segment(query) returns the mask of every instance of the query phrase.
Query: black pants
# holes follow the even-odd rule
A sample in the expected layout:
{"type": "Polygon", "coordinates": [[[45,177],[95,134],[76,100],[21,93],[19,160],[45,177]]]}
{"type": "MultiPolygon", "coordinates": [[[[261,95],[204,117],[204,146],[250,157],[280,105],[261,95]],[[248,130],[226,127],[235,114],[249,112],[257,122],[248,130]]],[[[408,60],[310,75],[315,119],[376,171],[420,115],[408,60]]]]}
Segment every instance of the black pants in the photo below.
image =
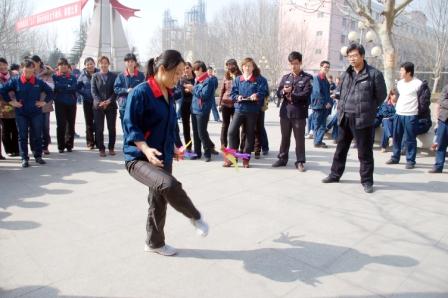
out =
{"type": "Polygon", "coordinates": [[[258,113],[241,113],[235,112],[231,123],[230,124],[228,136],[229,138],[229,148],[237,150],[240,143],[240,128],[243,124],[245,128],[245,133],[244,148],[243,153],[251,154],[254,149],[255,135],[256,124],[257,124],[258,113]]]}
{"type": "Polygon", "coordinates": [[[305,150],[305,133],[306,119],[296,119],[280,118],[281,136],[281,143],[278,158],[286,163],[288,161],[289,151],[291,140],[291,133],[293,133],[296,145],[295,149],[296,157],[296,162],[302,163],[306,163],[305,150]]]}
{"type": "Polygon", "coordinates": [[[268,139],[266,130],[265,125],[265,112],[263,111],[259,111],[257,119],[257,123],[255,133],[255,138],[254,151],[256,155],[260,154],[262,150],[265,151],[269,151],[268,139]]]}
{"type": "Polygon", "coordinates": [[[19,154],[18,133],[16,122],[14,118],[10,119],[2,118],[3,125],[3,129],[2,134],[1,136],[4,148],[6,153],[11,154],[19,154]]]}
{"type": "Polygon", "coordinates": [[[75,124],[76,116],[76,111],[77,105],[69,105],[58,102],[55,102],[55,109],[57,124],[57,134],[58,150],[64,150],[65,148],[72,149],[74,145],[75,124]]]}
{"type": "MultiPolygon", "coordinates": [[[[191,101],[182,100],[181,107],[181,116],[183,128],[183,132],[185,144],[189,143],[191,140],[190,120],[191,118],[191,101]]],[[[192,145],[191,147],[191,144],[186,148],[191,151],[192,145]]]]}
{"type": "Polygon", "coordinates": [[[201,145],[203,146],[204,152],[204,156],[208,158],[211,157],[211,151],[215,145],[211,140],[207,128],[209,120],[210,112],[201,115],[197,114],[192,114],[192,120],[194,144],[194,152],[200,157],[202,156],[201,145]]]}
{"type": "Polygon", "coordinates": [[[95,128],[94,119],[93,102],[83,100],[83,105],[84,115],[86,126],[86,141],[87,147],[94,147],[95,143],[95,128]]]}
{"type": "Polygon", "coordinates": [[[148,201],[149,207],[146,227],[147,233],[147,244],[153,248],[158,248],[165,245],[165,240],[164,229],[166,217],[167,202],[175,209],[187,217],[195,220],[200,219],[201,216],[184,190],[181,183],[172,176],[171,172],[171,168],[167,169],[158,168],[146,161],[135,160],[126,162],[126,167],[131,176],[138,181],[145,185],[149,188],[148,201]]]}
{"type": "Polygon", "coordinates": [[[355,118],[352,116],[344,116],[341,123],[338,128],[339,133],[337,147],[335,152],[331,169],[331,177],[338,179],[342,176],[344,171],[348,153],[352,140],[355,139],[357,146],[358,154],[358,158],[360,162],[360,168],[361,184],[373,184],[374,159],[373,156],[373,138],[374,130],[372,126],[361,129],[355,129],[355,118]]]}
{"type": "Polygon", "coordinates": [[[108,149],[114,149],[116,140],[116,129],[117,109],[113,108],[108,108],[104,110],[100,108],[94,110],[94,121],[96,129],[96,134],[97,148],[102,151],[105,150],[104,139],[104,121],[106,117],[109,138],[108,149]]]}
{"type": "Polygon", "coordinates": [[[230,122],[233,116],[235,111],[234,107],[232,107],[222,106],[222,121],[221,134],[220,138],[221,146],[225,148],[228,146],[228,132],[230,124],[230,122]]]}

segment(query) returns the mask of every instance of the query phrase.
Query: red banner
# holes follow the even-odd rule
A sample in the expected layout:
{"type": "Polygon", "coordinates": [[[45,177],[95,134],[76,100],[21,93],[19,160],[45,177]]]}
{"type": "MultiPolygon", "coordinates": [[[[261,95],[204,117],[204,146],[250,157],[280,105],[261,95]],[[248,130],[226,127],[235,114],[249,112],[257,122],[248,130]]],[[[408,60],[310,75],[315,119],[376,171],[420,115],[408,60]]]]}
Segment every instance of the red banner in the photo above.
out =
{"type": "Polygon", "coordinates": [[[88,1],[89,0],[79,0],[79,1],[56,8],[47,11],[31,16],[25,18],[21,20],[16,23],[16,30],[18,31],[56,21],[81,15],[81,12],[83,8],[88,1]]]}

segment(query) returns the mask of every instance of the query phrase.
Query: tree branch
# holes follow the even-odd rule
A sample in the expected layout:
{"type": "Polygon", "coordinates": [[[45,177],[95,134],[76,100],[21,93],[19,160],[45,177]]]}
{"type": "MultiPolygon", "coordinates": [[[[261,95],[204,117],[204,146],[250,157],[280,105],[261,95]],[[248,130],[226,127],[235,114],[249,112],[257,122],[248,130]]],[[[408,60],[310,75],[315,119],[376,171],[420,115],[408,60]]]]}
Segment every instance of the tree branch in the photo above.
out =
{"type": "Polygon", "coordinates": [[[405,8],[406,6],[410,4],[413,0],[404,0],[403,2],[394,9],[394,16],[396,16],[400,14],[405,8]]]}

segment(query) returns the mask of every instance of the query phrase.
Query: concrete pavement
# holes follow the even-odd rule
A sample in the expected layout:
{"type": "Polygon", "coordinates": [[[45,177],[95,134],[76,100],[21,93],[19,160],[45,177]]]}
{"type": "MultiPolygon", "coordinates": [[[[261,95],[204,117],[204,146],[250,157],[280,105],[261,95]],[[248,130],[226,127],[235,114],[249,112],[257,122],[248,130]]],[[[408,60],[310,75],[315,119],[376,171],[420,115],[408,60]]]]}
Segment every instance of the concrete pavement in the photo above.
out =
{"type": "MultiPolygon", "coordinates": [[[[419,154],[415,170],[404,170],[404,164],[388,166],[384,162],[391,156],[375,150],[375,193],[365,195],[359,182],[359,166],[355,149],[350,151],[345,174],[339,184],[324,185],[319,181],[328,174],[335,145],[327,149],[314,149],[311,140],[307,140],[307,172],[299,173],[290,161],[287,168],[273,169],[270,165],[275,161],[280,139],[277,109],[271,106],[267,113],[266,123],[270,140],[270,155],[251,162],[252,168],[236,170],[221,167],[222,157],[217,157],[211,162],[185,160],[174,164],[174,172],[211,226],[208,238],[199,238],[187,219],[169,207],[166,229],[167,243],[179,249],[178,257],[165,257],[143,252],[147,204],[145,187],[132,179],[125,170],[121,151],[116,157],[98,158],[98,152],[86,150],[84,138],[77,139],[74,153],[58,154],[54,143],[46,166],[37,166],[31,161],[31,168],[21,170],[19,160],[10,158],[0,164],[0,297],[286,297],[353,298],[398,297],[437,298],[448,297],[448,185],[446,173],[434,175],[425,173],[433,166],[434,158],[419,154]]],[[[211,139],[219,146],[220,124],[210,121],[211,139]]],[[[78,105],[77,132],[84,136],[82,109],[78,105]]],[[[52,135],[55,143],[55,120],[52,112],[52,135]]]]}

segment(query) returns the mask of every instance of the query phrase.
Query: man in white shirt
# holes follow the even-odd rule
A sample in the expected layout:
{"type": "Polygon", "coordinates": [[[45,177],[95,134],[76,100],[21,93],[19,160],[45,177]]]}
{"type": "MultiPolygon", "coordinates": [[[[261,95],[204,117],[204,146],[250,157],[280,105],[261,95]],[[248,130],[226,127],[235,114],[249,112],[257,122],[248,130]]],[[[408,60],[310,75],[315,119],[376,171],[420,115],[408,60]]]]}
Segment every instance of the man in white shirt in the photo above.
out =
{"type": "Polygon", "coordinates": [[[406,62],[401,65],[400,72],[401,80],[397,83],[397,87],[399,94],[399,98],[396,107],[396,115],[394,121],[393,144],[393,153],[390,160],[387,161],[386,164],[399,164],[403,137],[405,137],[406,155],[406,169],[413,169],[415,166],[415,162],[417,146],[416,139],[416,133],[418,122],[419,103],[418,94],[422,85],[422,81],[414,77],[414,64],[410,62],[406,62]]]}

